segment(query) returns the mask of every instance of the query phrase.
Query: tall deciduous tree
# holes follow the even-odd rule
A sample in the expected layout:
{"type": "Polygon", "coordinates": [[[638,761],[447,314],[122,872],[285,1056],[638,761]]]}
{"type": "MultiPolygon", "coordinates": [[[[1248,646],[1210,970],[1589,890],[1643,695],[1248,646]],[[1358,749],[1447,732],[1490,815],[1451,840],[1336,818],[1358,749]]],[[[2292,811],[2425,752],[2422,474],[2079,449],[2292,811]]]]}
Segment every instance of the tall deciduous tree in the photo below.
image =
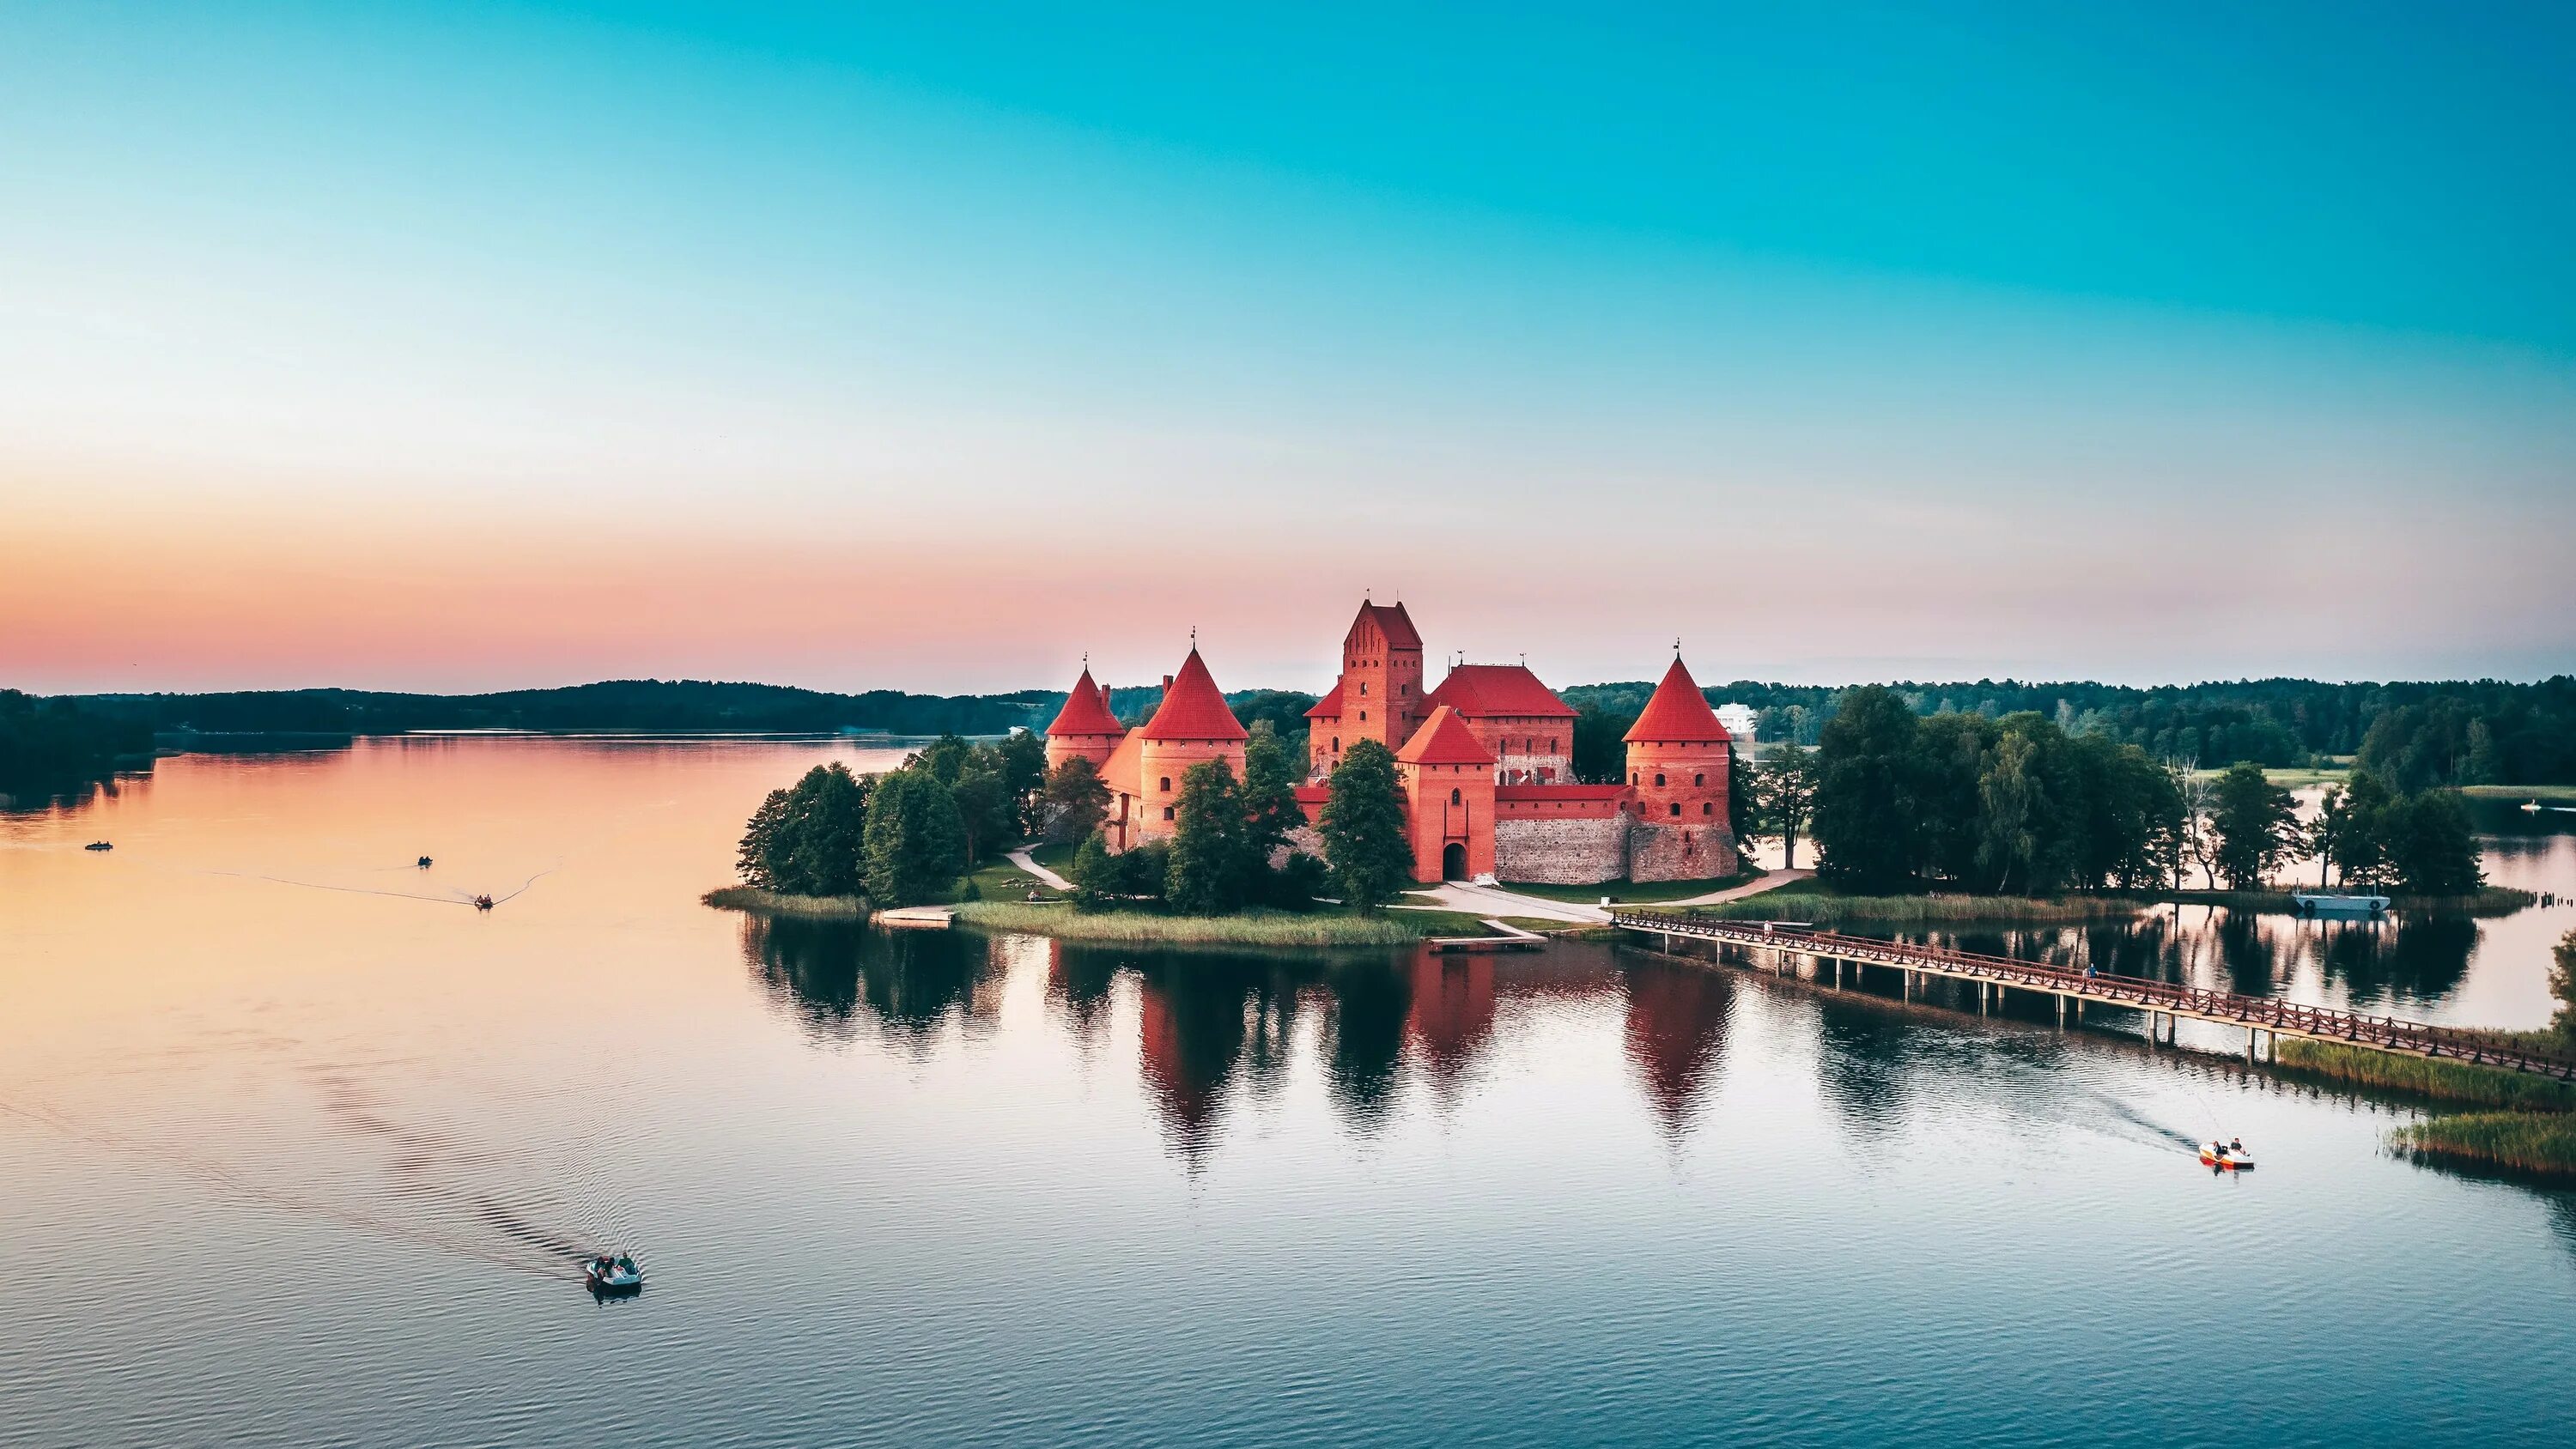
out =
{"type": "Polygon", "coordinates": [[[1041,809],[1044,839],[1056,844],[1084,841],[1101,830],[1106,815],[1111,794],[1090,761],[1077,756],[1066,759],[1046,776],[1041,809]]]}
{"type": "Polygon", "coordinates": [[[879,779],[868,807],[864,837],[863,872],[868,894],[880,905],[908,905],[931,899],[950,890],[966,863],[965,835],[950,788],[927,769],[904,769],[879,779]]]}
{"type": "Polygon", "coordinates": [[[2570,929],[2553,948],[2553,963],[2549,976],[2550,989],[2558,1005],[2551,1024],[2562,1039],[2576,1047],[2576,929],[2570,929]]]}
{"type": "Polygon", "coordinates": [[[1395,897],[1412,876],[1412,850],[1406,831],[1393,753],[1378,741],[1360,740],[1349,746],[1330,780],[1328,796],[1320,824],[1326,861],[1346,902],[1369,910],[1395,897]]]}
{"type": "Polygon", "coordinates": [[[2219,776],[2213,788],[2212,823],[2216,839],[2214,854],[2218,872],[2234,890],[2259,890],[2265,887],[2271,872],[2288,854],[2296,840],[2297,824],[2292,792],[2269,783],[2259,765],[2241,760],[2219,776]]]}
{"type": "Polygon", "coordinates": [[[1291,745],[1279,737],[1267,719],[1250,726],[1241,791],[1245,823],[1243,842],[1248,873],[1266,872],[1270,858],[1306,820],[1294,792],[1303,767],[1291,745]]]}
{"type": "Polygon", "coordinates": [[[1773,749],[1757,771],[1756,799],[1763,832],[1781,837],[1784,849],[1784,868],[1795,869],[1798,840],[1807,827],[1815,807],[1819,776],[1815,753],[1792,741],[1773,749]]]}
{"type": "Polygon", "coordinates": [[[1868,685],[1846,691],[1821,736],[1817,757],[1821,776],[1813,826],[1823,875],[1836,882],[1864,892],[1899,891],[1912,880],[1917,855],[1914,777],[1917,717],[1901,696],[1883,686],[1868,685]]]}
{"type": "Polygon", "coordinates": [[[1211,759],[1189,767],[1182,779],[1164,891],[1165,900],[1175,911],[1195,915],[1223,914],[1241,909],[1251,882],[1247,871],[1246,818],[1241,790],[1227,762],[1211,759]]]}
{"type": "Polygon", "coordinates": [[[1047,773],[1044,736],[1026,729],[1014,732],[991,751],[1018,822],[1019,832],[1026,837],[1039,834],[1045,823],[1041,797],[1047,773]]]}
{"type": "Polygon", "coordinates": [[[951,787],[965,841],[966,860],[972,863],[1017,834],[1018,804],[1006,783],[997,757],[979,750],[967,758],[951,787]]]}

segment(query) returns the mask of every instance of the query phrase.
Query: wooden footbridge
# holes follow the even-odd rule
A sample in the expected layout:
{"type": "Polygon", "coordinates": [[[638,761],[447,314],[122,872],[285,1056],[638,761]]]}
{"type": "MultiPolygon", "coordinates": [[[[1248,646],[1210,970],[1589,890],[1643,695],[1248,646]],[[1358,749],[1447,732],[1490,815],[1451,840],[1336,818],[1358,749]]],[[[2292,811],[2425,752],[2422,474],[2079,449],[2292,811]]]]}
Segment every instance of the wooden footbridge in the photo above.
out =
{"type": "Polygon", "coordinates": [[[2526,1051],[2475,1032],[2184,986],[2159,981],[2046,966],[2005,957],[1861,937],[1790,923],[1727,920],[1666,912],[1613,911],[1611,925],[1624,930],[1736,947],[1756,956],[1767,951],[1781,971],[1797,956],[1834,964],[1837,984],[1844,966],[1893,968],[1904,973],[1904,992],[1910,999],[1918,974],[1977,983],[1981,1010],[2013,989],[2055,997],[2060,1020],[2092,1003],[2146,1012],[2150,1039],[2171,1039],[2172,1023],[2182,1018],[2246,1028],[2249,1058],[2262,1035],[2333,1042],[2429,1058],[2445,1058],[2576,1081],[2576,1058],[2526,1051]]]}

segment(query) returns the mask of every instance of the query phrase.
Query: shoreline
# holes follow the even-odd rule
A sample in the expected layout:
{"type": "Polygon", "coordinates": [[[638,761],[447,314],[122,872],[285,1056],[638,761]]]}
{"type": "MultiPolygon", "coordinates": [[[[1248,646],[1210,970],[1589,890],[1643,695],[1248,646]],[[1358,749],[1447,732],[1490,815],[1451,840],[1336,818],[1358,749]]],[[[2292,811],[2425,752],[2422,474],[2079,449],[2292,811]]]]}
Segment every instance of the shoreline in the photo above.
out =
{"type": "MultiPolygon", "coordinates": [[[[1101,943],[1302,947],[1410,946],[1437,936],[1495,936],[1481,918],[1453,912],[1389,909],[1366,915],[1341,910],[1293,912],[1259,908],[1227,916],[1184,916],[1132,910],[1078,911],[1069,903],[1025,903],[986,900],[962,902],[954,908],[958,925],[996,933],[1037,935],[1061,940],[1101,943]]],[[[1565,923],[1504,916],[1499,918],[1534,934],[1549,934],[1565,923]]]]}
{"type": "Polygon", "coordinates": [[[702,904],[714,909],[734,911],[750,915],[864,921],[872,914],[864,896],[807,896],[776,893],[744,885],[708,890],[700,898],[702,904]]]}
{"type": "MultiPolygon", "coordinates": [[[[1896,924],[1957,923],[2002,925],[2068,923],[2125,918],[2166,906],[2203,905],[2261,914],[2303,917],[2289,891],[2168,891],[2121,895],[2069,895],[2050,897],[1985,896],[1962,894],[1871,896],[1844,896],[1803,889],[1797,884],[1740,901],[1693,909],[1715,919],[1896,924]]],[[[2469,897],[2391,896],[2390,912],[2485,917],[2511,914],[2539,903],[2536,893],[2509,887],[2490,886],[2469,897]]]]}

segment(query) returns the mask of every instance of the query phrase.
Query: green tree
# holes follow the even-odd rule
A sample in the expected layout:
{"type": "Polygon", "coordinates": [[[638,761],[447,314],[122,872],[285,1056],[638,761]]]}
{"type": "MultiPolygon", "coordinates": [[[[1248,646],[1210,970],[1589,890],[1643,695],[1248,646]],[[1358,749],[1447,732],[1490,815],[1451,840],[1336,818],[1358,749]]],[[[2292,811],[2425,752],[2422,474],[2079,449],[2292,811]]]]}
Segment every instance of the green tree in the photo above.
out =
{"type": "Polygon", "coordinates": [[[1175,910],[1190,915],[1216,915],[1240,910],[1252,881],[1248,873],[1247,828],[1243,797],[1229,764],[1221,760],[1202,761],[1183,772],[1164,892],[1165,901],[1175,910]]]}
{"type": "Polygon", "coordinates": [[[1244,845],[1250,871],[1266,871],[1272,855],[1287,844],[1290,833],[1306,825],[1306,818],[1294,795],[1302,769],[1290,746],[1278,736],[1267,719],[1250,726],[1241,791],[1245,822],[1244,845]]]}
{"type": "Polygon", "coordinates": [[[2563,935],[2553,949],[2553,962],[2549,975],[2549,986],[2558,1005],[2551,1024],[2562,1039],[2576,1048],[2576,928],[2563,935]]]}
{"type": "Polygon", "coordinates": [[[786,788],[772,789],[750,818],[737,850],[737,874],[745,884],[764,890],[778,890],[771,862],[780,829],[787,817],[790,793],[786,788]]]}
{"type": "Polygon", "coordinates": [[[2340,796],[2338,822],[2332,827],[2335,866],[2342,884],[2386,887],[2395,883],[2386,847],[2386,816],[2397,799],[2379,775],[2356,771],[2340,796]]]}
{"type": "Polygon", "coordinates": [[[1047,775],[1045,738],[1032,730],[1022,729],[1011,734],[990,751],[1017,820],[1018,835],[1035,837],[1046,823],[1041,799],[1047,775]]]}
{"type": "Polygon", "coordinates": [[[1393,753],[1378,741],[1354,741],[1332,775],[1320,824],[1326,860],[1345,902],[1368,911],[1394,898],[1412,878],[1412,848],[1406,830],[1393,753]]]}
{"type": "Polygon", "coordinates": [[[2457,793],[2446,790],[2428,790],[2404,797],[2380,815],[2380,842],[2392,873],[2408,892],[2433,896],[2457,896],[2475,893],[2483,883],[2471,820],[2457,793]]]}
{"type": "Polygon", "coordinates": [[[1090,911],[1101,909],[1126,892],[1124,873],[1118,860],[1109,852],[1104,835],[1095,831],[1084,838],[1074,854],[1066,873],[1073,886],[1073,896],[1077,910],[1090,911]]]}
{"type": "Polygon", "coordinates": [[[2292,793],[2267,781],[2260,765],[2241,760],[2219,776],[2213,789],[2212,824],[2216,839],[2214,854],[2217,870],[2233,890],[2261,890],[2267,886],[2270,873],[2295,846],[2297,823],[2292,793]]]}
{"type": "Polygon", "coordinates": [[[1979,779],[1981,814],[1978,860],[1998,892],[2036,892],[2042,818],[2048,808],[2036,768],[2039,747],[2027,732],[2008,729],[1988,755],[1979,779]]]}
{"type": "Polygon", "coordinates": [[[1624,733],[1635,723],[1636,712],[1612,713],[1593,703],[1580,707],[1571,729],[1569,768],[1577,782],[1605,784],[1624,783],[1626,776],[1624,733]]]}
{"type": "Polygon", "coordinates": [[[966,857],[970,864],[1016,836],[1019,811],[1016,800],[1005,781],[998,759],[980,750],[966,759],[951,788],[965,842],[966,857]]]}
{"type": "Polygon", "coordinates": [[[942,734],[927,747],[907,757],[903,768],[909,770],[918,769],[952,787],[974,752],[974,747],[967,741],[953,732],[942,734]]]}
{"type": "Polygon", "coordinates": [[[1886,893],[1903,889],[1913,879],[1917,855],[1915,780],[1916,715],[1903,698],[1884,686],[1870,685],[1846,690],[1821,735],[1817,758],[1820,776],[1813,826],[1820,857],[1820,873],[1837,884],[1863,892],[1886,893]]]}
{"type": "Polygon", "coordinates": [[[770,889],[792,894],[841,896],[860,892],[860,853],[871,785],[836,761],[811,768],[790,790],[768,829],[763,856],[770,889]]]}
{"type": "Polygon", "coordinates": [[[1772,750],[1755,772],[1754,799],[1761,833],[1778,836],[1783,842],[1785,868],[1796,869],[1797,843],[1813,814],[1819,778],[1815,754],[1793,740],[1772,750]]]}
{"type": "Polygon", "coordinates": [[[1047,774],[1040,809],[1045,840],[1057,844],[1086,840],[1101,830],[1108,810],[1110,793],[1091,762],[1078,756],[1069,758],[1047,774]]]}
{"type": "Polygon", "coordinates": [[[950,788],[927,770],[906,768],[879,779],[868,807],[864,834],[863,873],[867,891],[879,904],[898,906],[918,903],[948,893],[966,864],[965,834],[950,788]]]}

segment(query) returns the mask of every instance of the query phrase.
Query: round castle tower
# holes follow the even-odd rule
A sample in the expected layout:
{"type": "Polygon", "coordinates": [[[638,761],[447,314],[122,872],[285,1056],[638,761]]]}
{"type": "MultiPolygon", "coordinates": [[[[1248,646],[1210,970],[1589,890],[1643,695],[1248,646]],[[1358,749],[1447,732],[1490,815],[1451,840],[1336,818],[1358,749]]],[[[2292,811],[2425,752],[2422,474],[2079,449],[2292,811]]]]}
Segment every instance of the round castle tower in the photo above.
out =
{"type": "Polygon", "coordinates": [[[1098,771],[1107,761],[1127,732],[1110,710],[1106,691],[1096,684],[1086,665],[1055,720],[1046,727],[1046,763],[1050,772],[1070,758],[1084,758],[1098,771]]]}
{"type": "Polygon", "coordinates": [[[1739,864],[1727,806],[1731,739],[1677,653],[1675,659],[1625,738],[1629,792],[1636,818],[1630,841],[1630,880],[1642,881],[1700,879],[1733,874],[1739,864]]]}

